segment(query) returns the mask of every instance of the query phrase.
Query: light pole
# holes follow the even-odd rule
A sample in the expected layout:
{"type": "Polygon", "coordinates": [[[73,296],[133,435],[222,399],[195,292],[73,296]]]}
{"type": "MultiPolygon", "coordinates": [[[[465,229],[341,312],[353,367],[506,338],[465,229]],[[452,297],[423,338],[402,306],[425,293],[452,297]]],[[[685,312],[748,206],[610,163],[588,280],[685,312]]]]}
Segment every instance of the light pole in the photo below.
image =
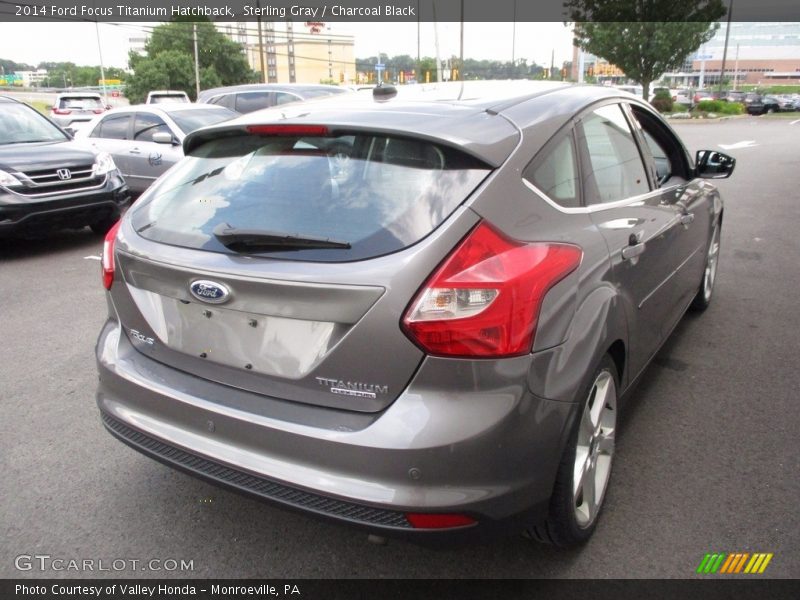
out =
{"type": "Polygon", "coordinates": [[[718,88],[720,93],[722,92],[725,72],[727,53],[731,26],[732,12],[733,0],[730,0],[729,5],[727,23],[725,41],[722,61],[718,88]]]}

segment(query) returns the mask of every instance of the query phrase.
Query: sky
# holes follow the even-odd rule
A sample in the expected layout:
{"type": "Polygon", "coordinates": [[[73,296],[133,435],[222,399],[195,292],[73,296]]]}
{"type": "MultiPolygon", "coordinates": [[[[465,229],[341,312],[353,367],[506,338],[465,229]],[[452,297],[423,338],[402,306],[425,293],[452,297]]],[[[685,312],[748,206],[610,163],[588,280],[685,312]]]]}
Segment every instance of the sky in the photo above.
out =
{"type": "MultiPolygon", "coordinates": [[[[101,49],[104,65],[127,68],[128,37],[142,37],[142,26],[152,28],[153,24],[141,23],[61,23],[0,23],[0,58],[35,65],[42,61],[73,62],[79,65],[99,65],[101,49]]],[[[511,23],[478,23],[470,22],[465,24],[464,36],[465,58],[488,59],[507,61],[513,56],[543,65],[549,65],[554,51],[556,67],[572,58],[571,31],[560,23],[517,23],[516,27],[511,23]]],[[[359,58],[373,56],[380,52],[390,55],[406,54],[417,57],[417,23],[361,23],[332,23],[329,32],[337,34],[351,34],[355,36],[355,55],[359,58]]],[[[460,47],[460,23],[438,23],[440,57],[458,56],[460,47]]],[[[435,56],[435,35],[433,23],[425,22],[420,24],[420,48],[422,56],[435,56]]]]}

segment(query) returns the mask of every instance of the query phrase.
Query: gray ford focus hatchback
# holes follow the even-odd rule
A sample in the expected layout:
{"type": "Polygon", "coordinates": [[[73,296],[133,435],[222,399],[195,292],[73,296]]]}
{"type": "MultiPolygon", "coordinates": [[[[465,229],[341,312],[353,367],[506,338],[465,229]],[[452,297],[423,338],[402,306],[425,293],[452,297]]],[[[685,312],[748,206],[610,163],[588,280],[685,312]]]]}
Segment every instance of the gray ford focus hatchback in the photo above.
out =
{"type": "Polygon", "coordinates": [[[153,184],[105,239],[102,268],[110,313],[95,347],[100,378],[96,399],[107,431],[140,452],[189,473],[288,507],[358,526],[380,536],[403,536],[420,542],[479,537],[524,531],[534,538],[566,547],[586,540],[594,530],[611,475],[620,397],[630,388],[688,308],[704,310],[712,299],[724,206],[710,179],[729,177],[736,161],[712,150],[690,157],[676,134],[649,105],[624,92],[599,87],[530,82],[416,85],[413,90],[380,89],[373,95],[351,94],[258,112],[191,133],[184,141],[185,158],[153,184]]]}

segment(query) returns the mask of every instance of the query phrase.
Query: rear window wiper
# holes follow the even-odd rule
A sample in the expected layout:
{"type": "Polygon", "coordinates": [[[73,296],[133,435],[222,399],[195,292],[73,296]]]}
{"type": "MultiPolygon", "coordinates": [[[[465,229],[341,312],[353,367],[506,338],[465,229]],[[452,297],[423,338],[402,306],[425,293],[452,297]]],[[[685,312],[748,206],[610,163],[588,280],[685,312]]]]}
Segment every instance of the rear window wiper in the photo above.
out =
{"type": "Polygon", "coordinates": [[[253,229],[237,228],[225,223],[221,223],[214,228],[213,233],[220,242],[228,248],[235,251],[266,250],[339,249],[350,249],[352,245],[348,242],[326,238],[253,229]]]}

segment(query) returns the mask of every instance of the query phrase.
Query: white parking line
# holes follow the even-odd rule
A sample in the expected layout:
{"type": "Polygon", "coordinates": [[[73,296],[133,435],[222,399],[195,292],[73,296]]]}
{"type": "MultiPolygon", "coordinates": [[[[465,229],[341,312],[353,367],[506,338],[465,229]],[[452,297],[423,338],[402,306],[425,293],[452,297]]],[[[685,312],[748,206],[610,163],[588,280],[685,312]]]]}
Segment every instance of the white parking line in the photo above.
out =
{"type": "Polygon", "coordinates": [[[93,255],[83,257],[85,261],[86,260],[93,260],[102,261],[101,256],[93,255]]]}
{"type": "Polygon", "coordinates": [[[793,121],[788,124],[793,125],[794,125],[798,123],[800,123],[800,119],[793,121]]]}

